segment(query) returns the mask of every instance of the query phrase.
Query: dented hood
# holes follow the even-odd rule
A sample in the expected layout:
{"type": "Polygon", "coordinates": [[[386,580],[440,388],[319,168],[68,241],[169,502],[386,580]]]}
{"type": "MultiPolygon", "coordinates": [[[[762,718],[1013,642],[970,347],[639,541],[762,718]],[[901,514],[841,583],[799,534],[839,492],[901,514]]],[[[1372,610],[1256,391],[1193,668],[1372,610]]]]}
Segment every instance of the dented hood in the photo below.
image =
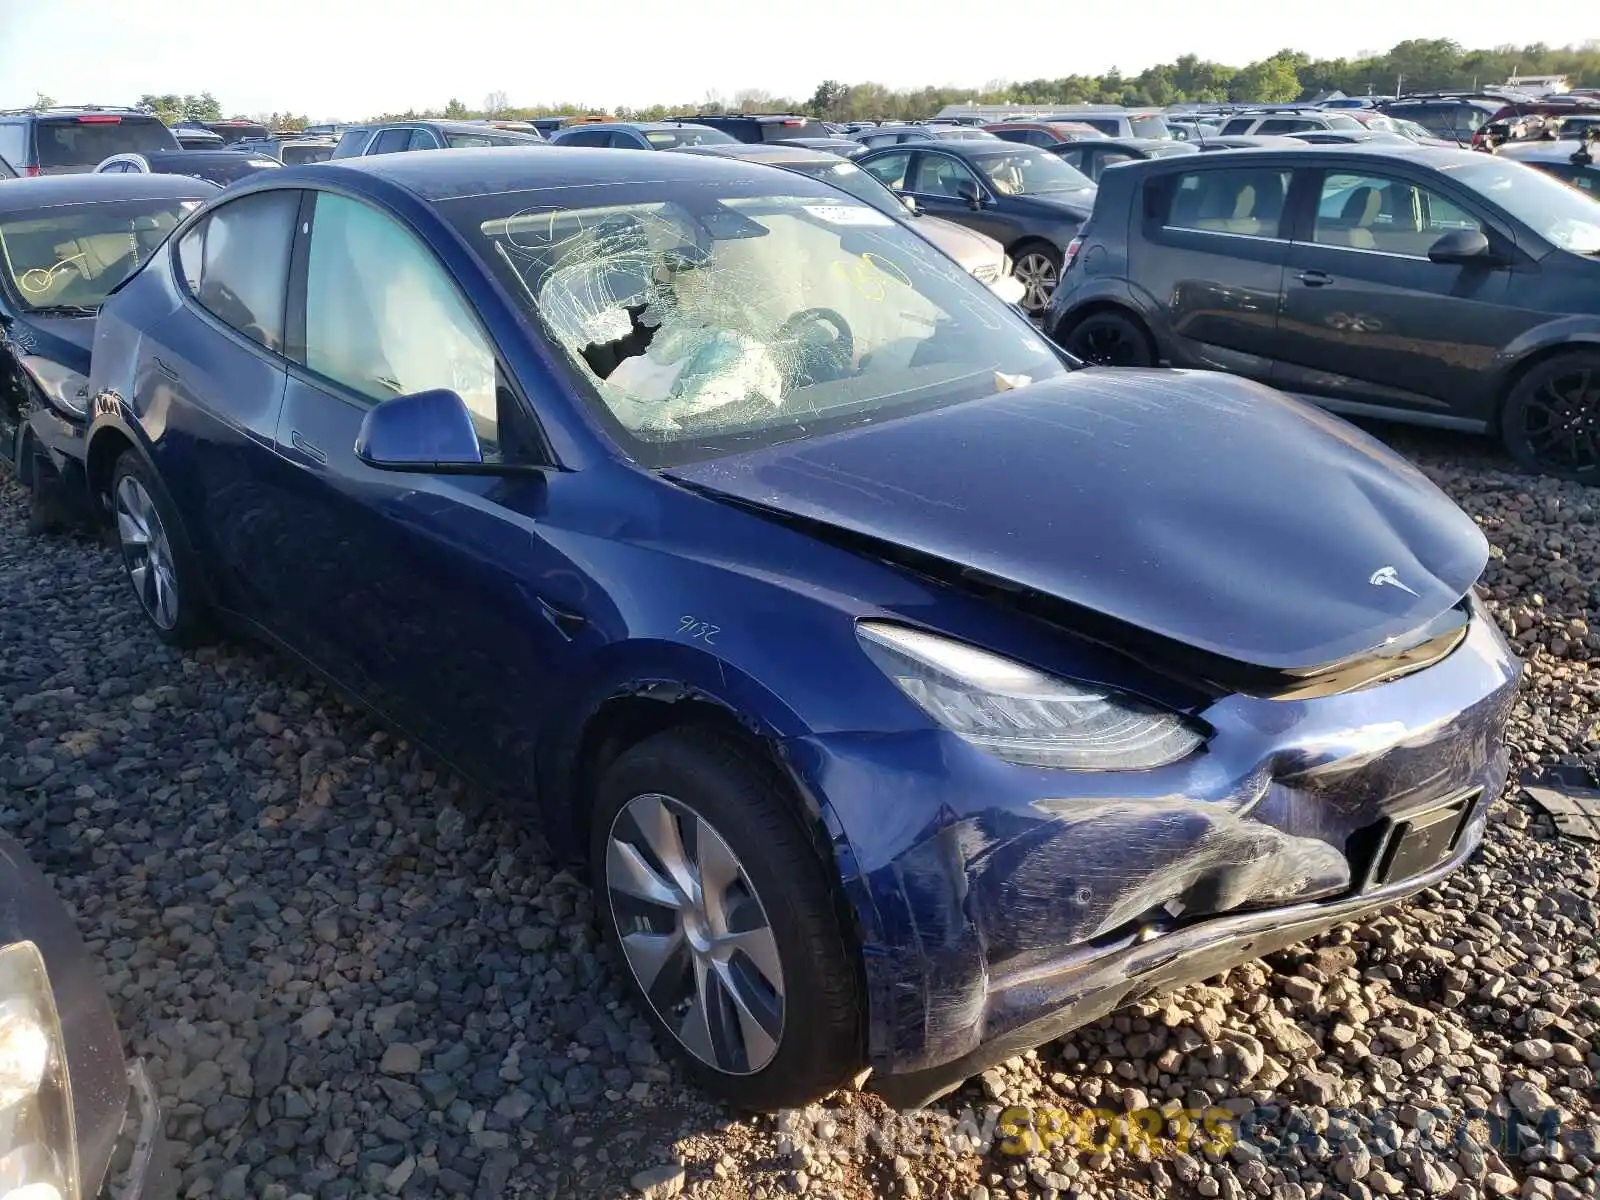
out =
{"type": "Polygon", "coordinates": [[[1201,651],[1255,667],[1299,671],[1350,658],[1424,625],[1461,599],[1487,563],[1487,542],[1472,521],[1416,469],[1353,426],[1265,387],[1215,372],[1090,369],[943,409],[673,469],[667,473],[704,491],[864,535],[960,565],[1201,651]]]}

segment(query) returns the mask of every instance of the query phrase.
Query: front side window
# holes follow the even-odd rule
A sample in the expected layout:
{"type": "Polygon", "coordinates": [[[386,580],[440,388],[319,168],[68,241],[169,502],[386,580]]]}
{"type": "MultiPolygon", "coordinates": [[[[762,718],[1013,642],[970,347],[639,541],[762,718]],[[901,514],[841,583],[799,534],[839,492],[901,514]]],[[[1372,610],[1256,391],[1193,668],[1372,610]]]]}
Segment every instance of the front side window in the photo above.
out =
{"type": "Polygon", "coordinates": [[[1436,193],[1402,179],[1369,174],[1330,173],[1324,177],[1312,239],[1319,244],[1380,251],[1426,259],[1430,246],[1447,233],[1463,230],[1482,231],[1482,224],[1461,208],[1436,193]]]}
{"type": "Polygon", "coordinates": [[[178,255],[185,283],[198,302],[220,320],[270,350],[282,353],[284,341],[284,316],[290,247],[301,195],[298,189],[256,193],[218,208],[182,237],[178,255]]]}
{"type": "Polygon", "coordinates": [[[162,199],[158,200],[117,200],[39,208],[0,217],[0,258],[3,262],[6,288],[27,310],[98,307],[117,284],[148,259],[199,200],[162,199]]]}
{"type": "Polygon", "coordinates": [[[428,247],[390,216],[364,203],[323,191],[317,195],[307,260],[305,366],[371,402],[434,389],[454,390],[468,406],[485,448],[495,443],[497,431],[496,362],[492,347],[452,279],[428,247]]]}
{"type": "Polygon", "coordinates": [[[451,132],[444,135],[448,148],[479,148],[495,146],[518,146],[532,144],[534,139],[510,134],[500,135],[489,133],[471,133],[451,132]]]}
{"type": "Polygon", "coordinates": [[[942,154],[924,153],[917,168],[915,182],[910,190],[924,195],[960,198],[962,185],[966,184],[969,190],[978,186],[977,180],[969,169],[960,161],[942,154]]]}
{"type": "Polygon", "coordinates": [[[1277,135],[1308,131],[1323,128],[1318,122],[1303,118],[1272,118],[1262,121],[1256,133],[1263,135],[1277,135]]]}
{"type": "Polygon", "coordinates": [[[798,194],[773,193],[766,181],[721,186],[644,184],[562,189],[563,206],[550,203],[551,191],[444,201],[441,207],[521,302],[526,315],[565,356],[582,397],[624,450],[651,467],[690,461],[952,403],[1060,374],[1065,368],[1039,335],[957,265],[901,222],[836,191],[807,184],[798,194]]]}
{"type": "Polygon", "coordinates": [[[906,190],[907,181],[906,177],[911,157],[911,151],[901,151],[883,155],[861,165],[862,169],[868,172],[886,186],[897,191],[906,190]]]}
{"type": "Polygon", "coordinates": [[[1170,208],[1165,223],[1168,228],[1271,238],[1278,238],[1290,180],[1290,171],[1277,169],[1231,168],[1190,172],[1177,176],[1171,194],[1170,208]]]}
{"type": "Polygon", "coordinates": [[[1130,118],[1131,136],[1158,140],[1170,138],[1172,133],[1164,117],[1152,115],[1145,115],[1130,118]]]}
{"type": "Polygon", "coordinates": [[[1230,136],[1247,134],[1254,123],[1255,118],[1234,118],[1224,124],[1221,131],[1222,135],[1230,136]]]}

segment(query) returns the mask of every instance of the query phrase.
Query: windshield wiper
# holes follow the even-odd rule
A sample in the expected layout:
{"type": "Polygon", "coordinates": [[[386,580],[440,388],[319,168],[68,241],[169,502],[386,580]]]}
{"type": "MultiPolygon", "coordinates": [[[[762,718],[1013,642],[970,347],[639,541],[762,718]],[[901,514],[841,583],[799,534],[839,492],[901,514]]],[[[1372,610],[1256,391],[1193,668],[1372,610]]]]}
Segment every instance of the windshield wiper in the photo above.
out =
{"type": "Polygon", "coordinates": [[[64,316],[94,316],[98,314],[99,306],[87,305],[59,304],[33,305],[29,311],[37,315],[64,316]]]}

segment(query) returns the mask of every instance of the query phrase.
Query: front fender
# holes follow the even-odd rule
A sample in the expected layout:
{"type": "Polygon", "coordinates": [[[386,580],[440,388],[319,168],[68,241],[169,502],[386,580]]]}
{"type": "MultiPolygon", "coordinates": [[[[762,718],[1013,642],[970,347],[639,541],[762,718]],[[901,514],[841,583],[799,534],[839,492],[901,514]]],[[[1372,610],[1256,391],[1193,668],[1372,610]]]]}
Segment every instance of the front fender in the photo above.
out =
{"type": "Polygon", "coordinates": [[[1491,393],[1501,401],[1509,390],[1512,381],[1528,362],[1552,349],[1600,349],[1600,317],[1592,314],[1576,314],[1558,317],[1525,331],[1509,343],[1496,355],[1492,367],[1495,383],[1491,393]]]}

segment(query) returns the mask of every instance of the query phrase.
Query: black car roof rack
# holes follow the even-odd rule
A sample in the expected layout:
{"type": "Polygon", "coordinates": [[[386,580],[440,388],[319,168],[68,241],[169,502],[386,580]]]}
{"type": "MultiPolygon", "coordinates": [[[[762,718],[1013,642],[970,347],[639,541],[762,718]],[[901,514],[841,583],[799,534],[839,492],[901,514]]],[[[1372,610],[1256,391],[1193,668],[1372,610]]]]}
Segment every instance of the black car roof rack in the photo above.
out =
{"type": "Polygon", "coordinates": [[[53,104],[44,107],[32,106],[0,110],[0,115],[47,115],[57,113],[102,112],[127,113],[145,116],[154,116],[145,110],[128,106],[89,104],[79,105],[53,104]]]}

